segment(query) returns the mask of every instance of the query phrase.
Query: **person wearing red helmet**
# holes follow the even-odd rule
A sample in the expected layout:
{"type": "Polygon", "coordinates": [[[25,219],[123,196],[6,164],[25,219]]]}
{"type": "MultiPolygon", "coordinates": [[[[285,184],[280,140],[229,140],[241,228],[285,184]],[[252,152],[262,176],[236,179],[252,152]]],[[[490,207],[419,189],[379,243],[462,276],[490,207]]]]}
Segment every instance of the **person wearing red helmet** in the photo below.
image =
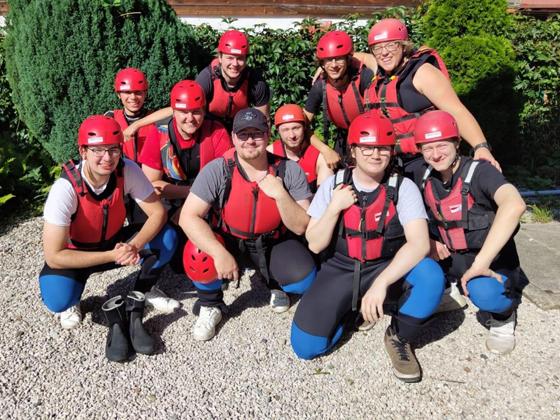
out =
{"type": "MultiPolygon", "coordinates": [[[[263,77],[261,71],[247,66],[247,57],[249,53],[249,42],[247,37],[243,32],[236,30],[228,30],[221,35],[217,49],[217,57],[196,76],[196,82],[203,88],[206,97],[207,111],[207,118],[219,121],[231,132],[233,118],[239,110],[250,106],[258,109],[268,117],[269,112],[270,89],[263,77]]],[[[150,123],[154,123],[171,115],[171,108],[164,108],[132,125],[129,130],[125,131],[125,137],[134,133],[138,128],[150,123]]]]}
{"type": "MultiPolygon", "coordinates": [[[[316,270],[312,256],[300,241],[288,237],[288,230],[298,235],[303,234],[309,219],[305,212],[311,196],[305,175],[297,163],[266,152],[269,136],[269,126],[266,116],[256,108],[247,108],[236,113],[233,125],[233,141],[235,148],[205,166],[197,177],[183,206],[179,223],[194,245],[214,261],[216,275],[209,279],[202,275],[187,270],[199,297],[194,309],[200,313],[193,330],[193,337],[197,340],[210,340],[215,334],[215,328],[221,320],[224,307],[222,286],[224,281],[239,280],[238,264],[247,264],[257,269],[271,291],[270,307],[275,312],[284,312],[289,309],[290,301],[287,293],[303,293],[315,278],[316,270]],[[212,208],[219,219],[208,222],[207,215],[212,208]],[[212,228],[219,231],[225,241],[225,245],[213,234],[212,228]]],[[[208,265],[196,266],[200,269],[208,265]]]]}
{"type": "Polygon", "coordinates": [[[301,299],[293,320],[291,334],[292,347],[297,356],[304,359],[311,359],[330,351],[340,339],[344,329],[344,321],[359,311],[365,322],[374,324],[386,313],[393,315],[385,336],[385,348],[391,359],[395,376],[406,382],[421,381],[421,370],[410,344],[419,334],[424,323],[435,311],[441,299],[444,287],[444,277],[441,269],[435,261],[426,257],[429,250],[429,240],[425,209],[418,189],[413,182],[392,171],[395,140],[394,130],[389,120],[373,110],[356,117],[350,125],[347,139],[355,166],[341,170],[323,183],[315,195],[307,212],[311,217],[306,233],[310,249],[316,253],[329,249],[330,257],[323,263],[315,281],[301,299]]]}
{"type": "MultiPolygon", "coordinates": [[[[175,84],[170,93],[170,103],[173,110],[173,116],[160,122],[149,132],[145,146],[140,159],[143,171],[168,209],[169,218],[176,225],[179,215],[177,211],[182,205],[196,176],[205,165],[214,159],[222,156],[226,151],[232,147],[231,138],[223,125],[218,121],[206,119],[206,101],[204,91],[194,80],[184,80],[175,84]]],[[[176,258],[173,259],[172,266],[179,271],[183,271],[179,256],[186,239],[179,229],[180,240],[176,258]]]]}
{"type": "Polygon", "coordinates": [[[489,146],[479,125],[473,116],[462,103],[452,87],[445,65],[435,50],[425,47],[415,49],[409,39],[407,27],[400,20],[391,18],[379,20],[371,29],[368,38],[368,44],[378,66],[377,74],[364,96],[366,109],[378,109],[393,122],[397,136],[397,149],[400,153],[405,175],[412,177],[416,167],[420,166],[423,159],[418,155],[414,140],[413,131],[417,118],[424,112],[437,108],[451,113],[457,121],[461,135],[473,148],[475,159],[486,159],[499,169],[499,165],[492,155],[489,146]]]}
{"type": "Polygon", "coordinates": [[[333,174],[332,170],[328,166],[324,158],[316,148],[310,142],[311,134],[307,127],[307,120],[301,107],[295,104],[287,104],[280,107],[275,113],[274,122],[280,138],[267,147],[268,151],[278,156],[285,157],[297,162],[303,170],[307,178],[310,189],[313,193],[317,190],[317,186],[321,184],[324,179],[333,174]]]}
{"type": "MultiPolygon", "coordinates": [[[[136,68],[125,68],[116,73],[114,84],[114,89],[124,108],[105,112],[105,115],[115,119],[119,124],[122,131],[126,130],[129,125],[151,113],[143,107],[147,96],[148,86],[148,81],[144,73],[140,70],[136,68]]],[[[137,163],[150,127],[149,125],[140,129],[123,143],[123,155],[137,163]]]]}
{"type": "Polygon", "coordinates": [[[346,132],[352,120],[364,111],[363,96],[373,77],[373,72],[362,64],[358,58],[354,58],[353,40],[345,31],[331,31],[322,36],[318,42],[316,52],[316,56],[323,73],[317,79],[309,92],[304,111],[310,122],[322,107],[324,116],[323,130],[326,141],[322,142],[318,139],[312,138],[313,145],[318,148],[325,157],[331,169],[335,169],[340,158],[346,156],[346,132]],[[335,144],[335,152],[327,146],[329,124],[334,124],[337,128],[337,138],[335,144]]]}
{"type": "Polygon", "coordinates": [[[425,203],[429,211],[432,237],[431,242],[431,257],[439,261],[449,281],[457,282],[460,290],[482,311],[490,314],[490,328],[486,343],[488,349],[495,353],[504,354],[513,350],[515,343],[514,331],[516,320],[516,308],[519,301],[519,286],[520,263],[513,237],[517,231],[520,219],[525,210],[526,206],[517,189],[494,167],[485,160],[474,160],[459,154],[460,132],[458,124],[451,114],[438,110],[426,113],[419,118],[415,127],[415,140],[425,160],[425,165],[417,170],[415,178],[423,193],[425,203]]]}
{"type": "MultiPolygon", "coordinates": [[[[45,263],[39,275],[39,283],[43,302],[49,310],[57,314],[64,329],[75,328],[81,320],[79,304],[87,280],[91,273],[108,270],[120,266],[141,264],[141,269],[133,288],[141,294],[133,293],[131,304],[135,311],[146,302],[157,308],[159,304],[159,296],[154,293],[154,287],[163,266],[168,263],[176,247],[176,232],[166,224],[165,210],[150,184],[137,165],[122,156],[122,134],[119,124],[113,119],[99,114],[85,118],[78,131],[79,161],[70,161],[63,165],[62,175],[51,188],[44,209],[43,244],[45,263]],[[124,195],[134,200],[147,216],[147,220],[138,231],[134,225],[123,227],[126,215],[124,195]]],[[[116,338],[124,347],[107,346],[107,357],[111,360],[125,361],[130,355],[130,348],[125,345],[128,326],[119,324],[120,332],[116,338]]],[[[125,307],[122,299],[107,309],[107,317],[112,327],[116,322],[115,317],[122,321],[125,307]]],[[[140,349],[135,347],[136,352],[149,351],[140,349]]]]}

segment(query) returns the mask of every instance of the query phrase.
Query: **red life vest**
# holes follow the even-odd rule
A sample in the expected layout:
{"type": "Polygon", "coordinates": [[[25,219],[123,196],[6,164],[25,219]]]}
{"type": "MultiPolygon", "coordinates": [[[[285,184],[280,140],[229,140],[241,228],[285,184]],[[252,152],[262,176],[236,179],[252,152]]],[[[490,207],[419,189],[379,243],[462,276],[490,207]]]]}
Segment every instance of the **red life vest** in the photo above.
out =
{"type": "Polygon", "coordinates": [[[91,250],[96,249],[100,250],[109,249],[114,245],[114,239],[122,228],[126,217],[126,210],[124,198],[124,190],[123,161],[121,160],[116,170],[112,173],[106,189],[99,196],[93,193],[82,177],[76,161],[69,161],[63,165],[62,177],[69,180],[77,194],[78,202],[77,210],[72,217],[69,234],[70,240],[69,248],[86,249],[91,250]]]}
{"type": "Polygon", "coordinates": [[[219,122],[209,120],[205,120],[201,126],[197,131],[195,140],[192,147],[184,149],[180,148],[178,141],[175,137],[175,131],[173,125],[173,120],[172,118],[157,126],[159,134],[160,153],[163,170],[167,181],[177,185],[191,185],[198,173],[207,163],[216,158],[211,137],[215,129],[222,126],[219,122]]]}
{"type": "Polygon", "coordinates": [[[360,82],[363,65],[359,60],[353,59],[348,70],[351,78],[344,91],[339,90],[332,86],[327,80],[326,76],[323,76],[322,82],[323,98],[323,106],[326,110],[325,114],[332,123],[339,128],[344,129],[348,129],[354,118],[364,112],[363,98],[360,92],[360,82]]]}
{"type": "Polygon", "coordinates": [[[431,222],[436,224],[441,238],[448,248],[453,251],[462,251],[472,249],[480,249],[482,246],[494,219],[495,213],[476,204],[470,192],[471,181],[479,161],[469,160],[463,167],[462,171],[451,191],[445,198],[440,198],[430,176],[433,167],[428,167],[423,177],[423,191],[424,199],[431,212],[431,222]]]}
{"type": "MultiPolygon", "coordinates": [[[[308,144],[302,156],[297,162],[306,175],[308,184],[312,192],[315,193],[317,189],[317,163],[320,153],[312,144],[308,144]]],[[[280,139],[273,142],[273,153],[278,156],[286,158],[287,156],[284,144],[280,139]]]]}
{"type": "Polygon", "coordinates": [[[208,111],[215,116],[224,120],[232,120],[236,113],[240,110],[249,107],[249,98],[248,94],[249,88],[249,78],[247,68],[242,75],[243,79],[240,86],[234,91],[225,90],[222,85],[223,79],[218,59],[216,58],[211,63],[209,67],[213,86],[213,93],[212,98],[208,105],[208,111]]]}
{"type": "MultiPolygon", "coordinates": [[[[404,231],[399,221],[396,209],[398,198],[398,189],[403,177],[393,173],[385,183],[381,184],[374,192],[368,193],[358,192],[359,202],[343,211],[339,226],[339,230],[335,250],[360,262],[369,262],[381,259],[391,259],[405,242],[404,231]]],[[[341,184],[352,185],[352,168],[347,168],[337,172],[335,179],[335,187],[341,184]]]]}
{"type": "MultiPolygon", "coordinates": [[[[283,226],[282,219],[275,200],[267,196],[258,186],[257,182],[248,181],[237,159],[236,150],[232,148],[223,155],[227,176],[223,199],[220,204],[222,229],[236,237],[247,240],[255,240],[264,235],[274,237],[280,236],[283,226]]],[[[286,160],[268,153],[269,163],[269,173],[284,178],[286,160]]]]}
{"type": "Polygon", "coordinates": [[[414,53],[400,70],[388,79],[377,74],[364,96],[366,109],[380,109],[384,115],[390,119],[393,124],[395,131],[397,143],[397,151],[401,151],[407,153],[416,153],[417,151],[414,140],[414,129],[417,119],[424,113],[435,108],[431,105],[419,112],[410,113],[401,107],[399,100],[399,87],[406,80],[411,77],[410,71],[418,65],[422,64],[432,57],[436,59],[440,71],[447,77],[449,77],[447,69],[442,59],[434,49],[422,48],[414,53]]]}
{"type": "MultiPolygon", "coordinates": [[[[138,157],[139,157],[146,140],[147,134],[151,129],[151,125],[146,125],[148,126],[141,127],[136,133],[133,139],[123,142],[123,152],[126,157],[138,163],[138,157]]],[[[129,125],[125,117],[123,109],[118,109],[105,114],[110,116],[118,122],[123,132],[129,125]]],[[[152,111],[148,111],[144,116],[149,115],[152,111]]]]}

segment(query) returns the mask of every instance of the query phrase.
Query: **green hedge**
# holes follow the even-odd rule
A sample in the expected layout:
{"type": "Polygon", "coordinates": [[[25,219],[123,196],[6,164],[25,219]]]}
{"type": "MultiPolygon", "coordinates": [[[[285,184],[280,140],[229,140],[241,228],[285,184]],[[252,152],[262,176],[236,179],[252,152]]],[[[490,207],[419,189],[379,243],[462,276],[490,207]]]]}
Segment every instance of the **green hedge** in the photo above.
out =
{"type": "MultiPolygon", "coordinates": [[[[440,0],[427,2],[419,9],[394,8],[372,16],[366,26],[358,26],[354,17],[327,28],[311,18],[287,30],[273,30],[258,26],[247,30],[251,44],[250,64],[262,68],[273,92],[271,104],[273,110],[285,102],[304,103],[316,65],[314,54],[316,42],[326,30],[345,29],[355,38],[356,50],[366,51],[368,28],[381,17],[394,16],[405,20],[416,45],[426,44],[439,50],[450,70],[454,86],[480,123],[490,142],[495,145],[497,158],[513,173],[523,175],[520,181],[559,183],[560,160],[558,133],[559,125],[559,57],[560,18],[556,16],[544,21],[531,17],[507,15],[505,0],[440,0]]],[[[111,86],[115,72],[124,66],[138,66],[146,72],[151,83],[148,107],[159,107],[167,104],[169,88],[179,79],[195,76],[211,59],[220,34],[208,26],[195,27],[180,23],[164,0],[130,0],[112,1],[90,0],[61,0],[55,3],[36,0],[12,0],[10,4],[7,29],[6,64],[11,93],[6,86],[0,92],[0,106],[10,108],[12,99],[22,124],[13,113],[3,113],[1,121],[11,144],[44,146],[55,162],[75,155],[75,134],[80,121],[86,116],[119,106],[111,86]],[[24,125],[30,134],[16,135],[24,125]]],[[[4,145],[0,152],[4,164],[20,149],[4,145]]],[[[0,171],[0,197],[10,192],[5,183],[18,177],[2,177],[0,171]]],[[[9,166],[3,173],[10,174],[16,169],[9,166]]]]}

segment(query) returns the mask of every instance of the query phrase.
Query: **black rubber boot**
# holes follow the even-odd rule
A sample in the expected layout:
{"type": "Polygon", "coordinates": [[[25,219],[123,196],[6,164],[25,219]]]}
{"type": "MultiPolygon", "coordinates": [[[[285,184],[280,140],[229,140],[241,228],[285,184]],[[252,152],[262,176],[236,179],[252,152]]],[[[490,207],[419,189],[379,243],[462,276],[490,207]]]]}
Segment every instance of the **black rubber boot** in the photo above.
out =
{"type": "Polygon", "coordinates": [[[121,296],[117,296],[103,303],[102,309],[109,324],[109,330],[106,345],[106,356],[108,360],[116,362],[123,362],[128,360],[133,354],[128,333],[128,323],[127,314],[125,308],[125,303],[121,296]]]}
{"type": "Polygon", "coordinates": [[[126,302],[126,311],[129,317],[129,332],[131,343],[135,351],[138,353],[149,355],[153,354],[155,350],[155,341],[147,332],[144,328],[142,321],[145,304],[145,298],[144,294],[138,291],[132,291],[127,295],[126,302]]]}

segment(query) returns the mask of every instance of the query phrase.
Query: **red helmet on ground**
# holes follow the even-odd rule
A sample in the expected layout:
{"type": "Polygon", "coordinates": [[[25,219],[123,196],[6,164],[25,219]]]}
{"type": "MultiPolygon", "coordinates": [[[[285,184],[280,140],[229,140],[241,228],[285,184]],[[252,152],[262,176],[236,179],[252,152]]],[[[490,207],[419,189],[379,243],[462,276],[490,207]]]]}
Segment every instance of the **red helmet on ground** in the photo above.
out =
{"type": "Polygon", "coordinates": [[[249,42],[246,35],[242,32],[237,30],[230,30],[225,32],[224,32],[220,38],[217,50],[221,53],[229,54],[234,55],[247,55],[249,52],[249,42]]]}
{"type": "MultiPolygon", "coordinates": [[[[183,264],[185,272],[191,280],[199,282],[208,282],[217,279],[217,273],[214,264],[214,260],[206,253],[197,248],[191,240],[188,240],[184,248],[183,255],[183,264]]],[[[216,238],[224,245],[224,239],[220,235],[215,234],[216,238]]]]}
{"type": "Polygon", "coordinates": [[[148,87],[148,82],[145,75],[141,70],[134,68],[126,68],[119,71],[116,75],[114,83],[114,88],[116,92],[144,91],[147,91],[148,87]]]}
{"type": "Polygon", "coordinates": [[[305,125],[306,119],[302,108],[295,104],[286,104],[280,107],[279,107],[275,114],[274,123],[277,129],[282,123],[295,122],[299,122],[305,125]]]}
{"type": "Polygon", "coordinates": [[[80,126],[78,132],[78,146],[86,146],[109,145],[119,144],[123,142],[123,136],[120,125],[112,118],[102,115],[92,115],[84,120],[80,126]]]}
{"type": "Polygon", "coordinates": [[[317,44],[316,55],[319,60],[329,58],[349,55],[353,53],[353,42],[350,36],[345,31],[331,31],[322,36],[317,44]]]}
{"type": "Polygon", "coordinates": [[[378,22],[372,27],[368,36],[368,44],[371,45],[388,41],[405,41],[409,40],[408,35],[408,31],[404,23],[398,19],[390,18],[383,19],[378,22]]]}
{"type": "Polygon", "coordinates": [[[170,97],[171,107],[178,110],[185,111],[204,108],[206,104],[205,94],[202,88],[197,82],[190,80],[182,80],[174,85],[170,93],[170,97]]]}
{"type": "Polygon", "coordinates": [[[451,140],[460,139],[458,126],[453,116],[445,111],[435,110],[424,114],[417,120],[414,131],[416,144],[422,144],[445,140],[451,140]]]}
{"type": "Polygon", "coordinates": [[[379,111],[372,110],[356,117],[350,125],[347,139],[348,145],[379,146],[394,146],[396,142],[394,130],[391,121],[387,118],[381,115],[379,111]]]}

